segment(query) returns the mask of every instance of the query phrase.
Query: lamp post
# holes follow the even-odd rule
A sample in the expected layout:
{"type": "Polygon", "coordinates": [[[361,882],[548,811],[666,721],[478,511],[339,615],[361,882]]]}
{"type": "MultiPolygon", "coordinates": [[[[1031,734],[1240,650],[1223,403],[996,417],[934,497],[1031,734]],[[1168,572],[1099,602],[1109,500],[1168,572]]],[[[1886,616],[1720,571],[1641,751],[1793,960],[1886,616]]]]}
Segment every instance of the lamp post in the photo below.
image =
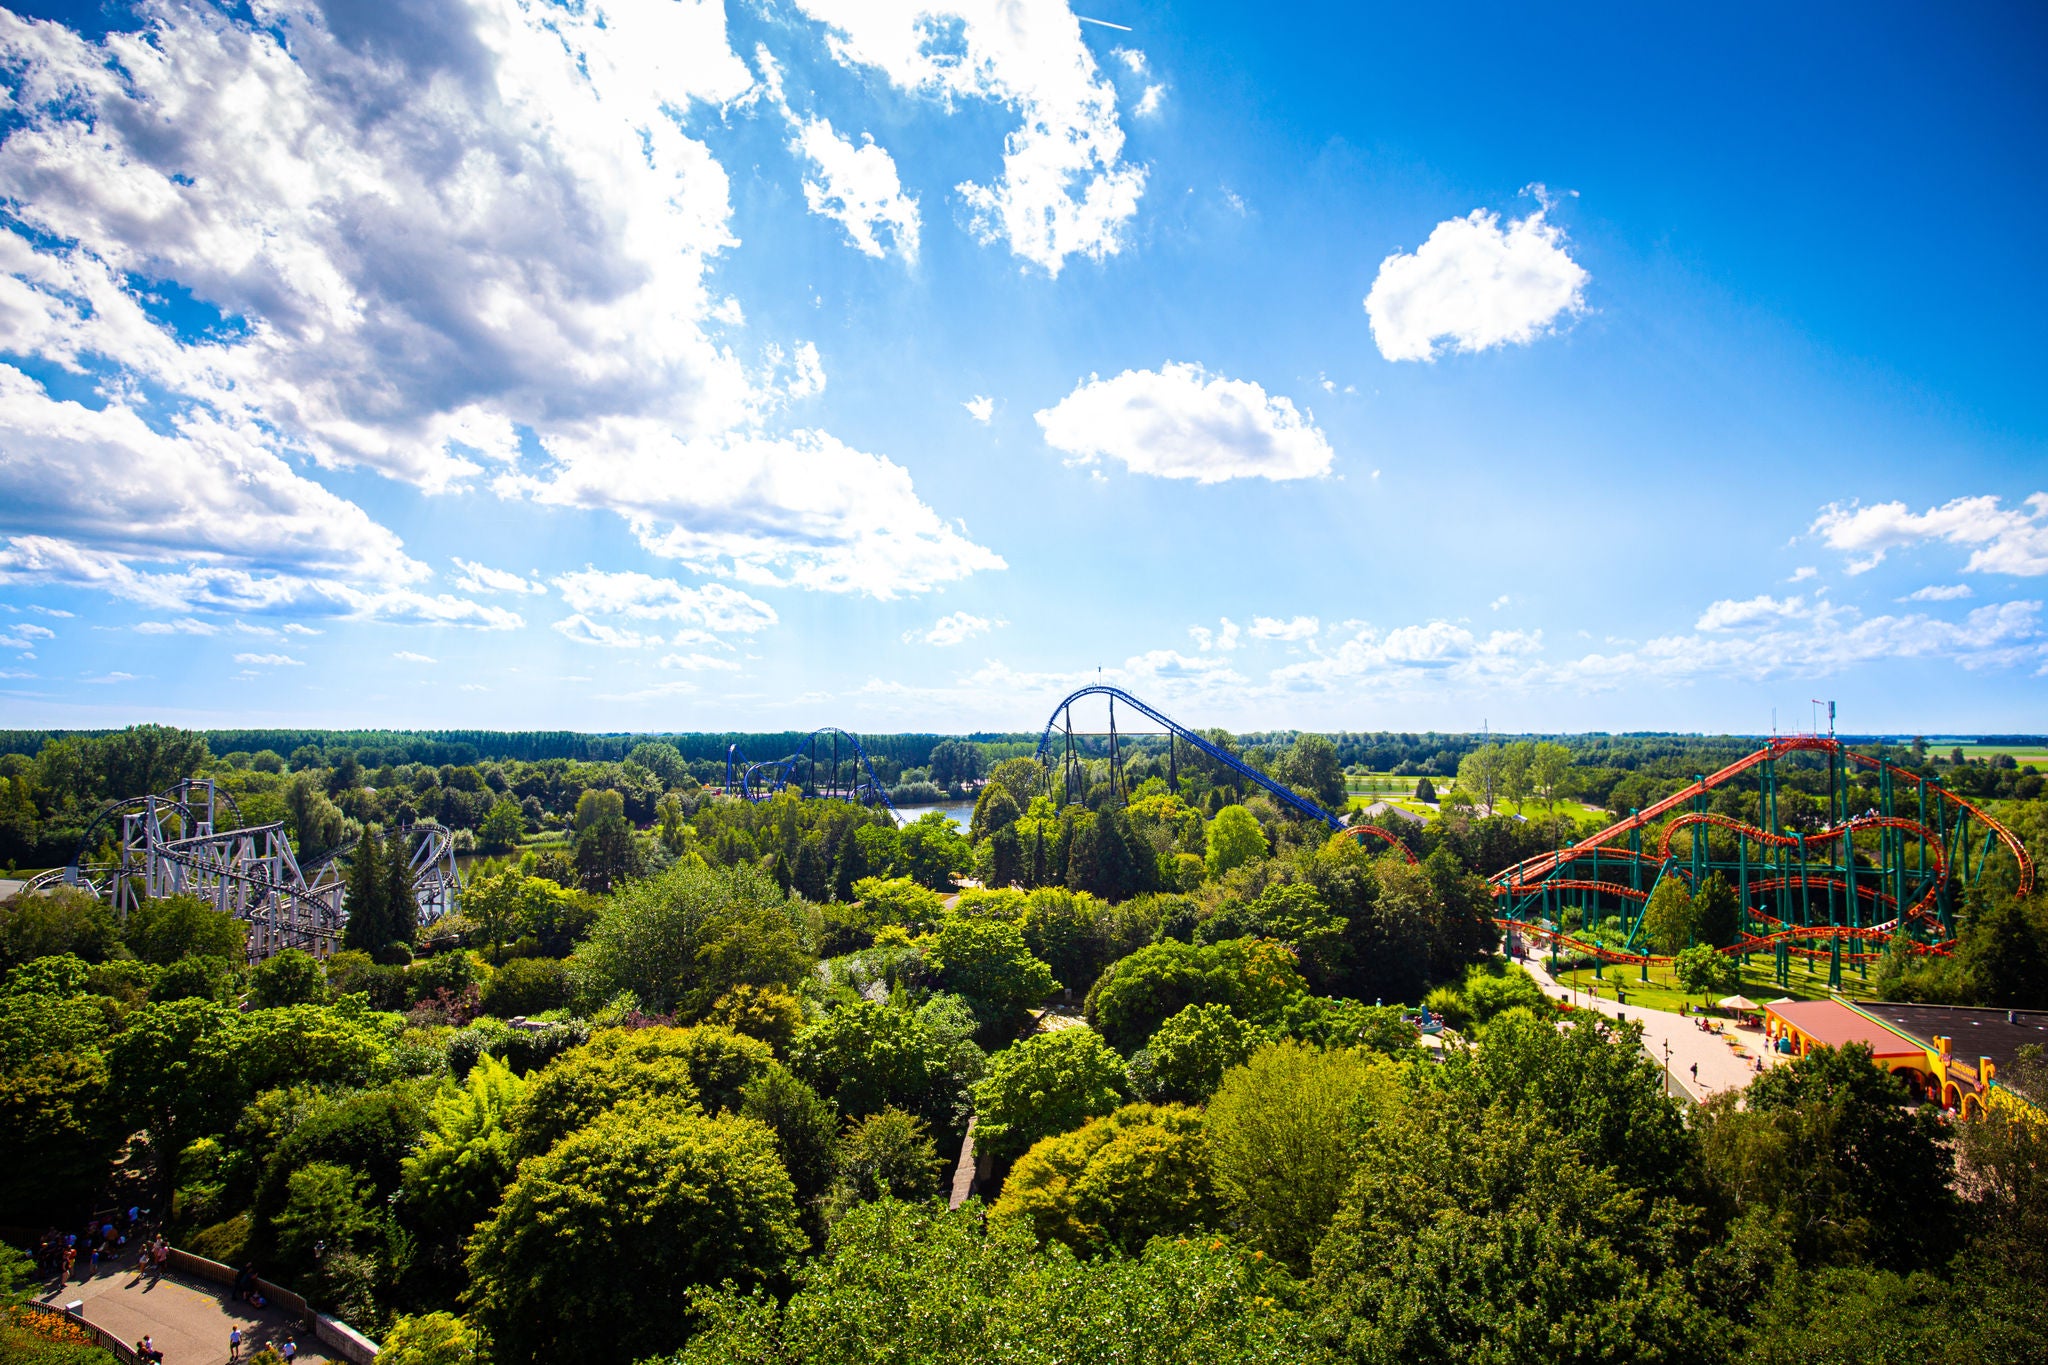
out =
{"type": "Polygon", "coordinates": [[[1664,1064],[1666,1079],[1666,1089],[1668,1094],[1671,1084],[1670,1059],[1670,1042],[1668,1036],[1663,1042],[1664,1064]]]}

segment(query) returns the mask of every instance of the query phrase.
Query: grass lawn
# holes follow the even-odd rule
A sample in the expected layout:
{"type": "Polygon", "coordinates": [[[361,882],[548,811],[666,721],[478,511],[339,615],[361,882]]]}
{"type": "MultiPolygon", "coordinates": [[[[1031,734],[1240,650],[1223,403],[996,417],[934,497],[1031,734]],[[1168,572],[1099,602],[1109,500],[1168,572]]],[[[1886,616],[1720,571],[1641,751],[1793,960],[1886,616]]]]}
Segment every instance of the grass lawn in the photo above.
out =
{"type": "Polygon", "coordinates": [[[2037,744],[2007,745],[1985,744],[1940,745],[1930,742],[1930,752],[1946,757],[1953,748],[1960,747],[1966,758],[1983,760],[2002,753],[2011,755],[2018,766],[2034,765],[2037,769],[2048,769],[2048,747],[2037,744]]]}
{"type": "Polygon", "coordinates": [[[1639,966],[1608,964],[1604,977],[1596,978],[1591,967],[1555,974],[1559,983],[1598,995],[1601,999],[1615,1001],[1617,986],[1627,991],[1627,1004],[1679,1013],[1682,1004],[1701,1005],[1729,994],[1741,994],[1760,1005],[1784,997],[1804,1000],[1834,998],[1857,1001],[1876,998],[1870,980],[1857,975],[1851,965],[1844,964],[1842,990],[1838,994],[1827,990],[1827,963],[1815,963],[1813,975],[1807,975],[1805,964],[1795,957],[1792,962],[1787,986],[1776,985],[1773,959],[1766,955],[1755,955],[1743,970],[1739,990],[1717,992],[1711,997],[1686,994],[1678,985],[1669,965],[1651,965],[1649,983],[1641,981],[1639,966]]]}

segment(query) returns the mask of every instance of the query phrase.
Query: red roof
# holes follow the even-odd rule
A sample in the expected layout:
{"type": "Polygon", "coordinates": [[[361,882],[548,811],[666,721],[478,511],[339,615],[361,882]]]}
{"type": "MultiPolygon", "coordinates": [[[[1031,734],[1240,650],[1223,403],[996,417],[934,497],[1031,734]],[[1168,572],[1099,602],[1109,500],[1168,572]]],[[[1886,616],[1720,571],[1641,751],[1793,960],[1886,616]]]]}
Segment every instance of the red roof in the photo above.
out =
{"type": "Polygon", "coordinates": [[[1766,1012],[1799,1031],[1815,1043],[1838,1048],[1851,1043],[1865,1043],[1877,1057],[1924,1055],[1924,1048],[1841,1004],[1824,1000],[1820,1001],[1789,1001],[1766,1006],[1766,1012]]]}

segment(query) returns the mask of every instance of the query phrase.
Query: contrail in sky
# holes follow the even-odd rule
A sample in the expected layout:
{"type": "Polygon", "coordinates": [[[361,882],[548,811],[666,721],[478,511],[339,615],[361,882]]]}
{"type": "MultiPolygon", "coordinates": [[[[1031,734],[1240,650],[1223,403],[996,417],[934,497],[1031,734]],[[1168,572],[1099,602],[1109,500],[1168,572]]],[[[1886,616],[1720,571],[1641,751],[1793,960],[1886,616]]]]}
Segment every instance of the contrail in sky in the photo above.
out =
{"type": "Polygon", "coordinates": [[[1093,24],[1126,32],[1133,31],[1132,27],[1098,19],[1076,15],[1077,19],[1083,23],[1093,24]]]}

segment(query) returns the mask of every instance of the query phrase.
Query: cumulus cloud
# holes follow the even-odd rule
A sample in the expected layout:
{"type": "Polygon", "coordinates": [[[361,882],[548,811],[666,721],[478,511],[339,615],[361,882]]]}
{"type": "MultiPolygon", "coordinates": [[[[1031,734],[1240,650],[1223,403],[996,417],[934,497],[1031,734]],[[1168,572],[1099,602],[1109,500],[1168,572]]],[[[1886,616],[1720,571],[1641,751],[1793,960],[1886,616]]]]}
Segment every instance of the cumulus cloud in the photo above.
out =
{"type": "Polygon", "coordinates": [[[767,95],[791,127],[791,150],[808,162],[815,174],[802,182],[809,211],[840,223],[852,245],[867,255],[881,260],[892,246],[906,261],[915,262],[918,253],[920,218],[917,202],[903,192],[894,158],[865,134],[858,144],[837,131],[824,116],[802,116],[791,108],[785,96],[781,69],[766,47],[757,45],[756,56],[767,95]]]}
{"type": "Polygon", "coordinates": [[[1137,473],[1211,484],[1237,478],[1260,477],[1275,481],[1317,477],[1328,474],[1334,453],[1323,433],[1286,396],[1269,396],[1259,384],[1212,375],[1197,364],[1169,362],[1158,371],[1128,370],[1107,381],[1093,375],[1053,407],[1034,414],[1048,443],[1084,464],[1110,455],[1137,473]]]}
{"type": "Polygon", "coordinates": [[[553,628],[575,643],[607,648],[639,648],[662,644],[660,634],[649,634],[590,620],[587,616],[578,613],[554,622],[553,628]]]}
{"type": "MultiPolygon", "coordinates": [[[[685,622],[709,632],[754,634],[777,624],[778,616],[770,605],[740,591],[719,583],[694,586],[637,572],[609,572],[589,567],[552,580],[571,609],[580,613],[685,622]]],[[[687,643],[680,634],[674,643],[687,643]]]]}
{"type": "Polygon", "coordinates": [[[986,425],[992,420],[995,403],[992,397],[981,395],[976,395],[962,405],[974,420],[986,425]]]}
{"type": "Polygon", "coordinates": [[[1495,631],[1483,637],[1458,624],[1440,619],[1419,625],[1402,626],[1383,632],[1368,625],[1324,655],[1276,669],[1270,677],[1276,686],[1293,692],[1337,689],[1369,681],[1430,679],[1460,681],[1514,679],[1527,673],[1533,665],[1532,658],[1541,648],[1541,632],[1495,631]]]}
{"type": "Polygon", "coordinates": [[[54,638],[54,631],[32,624],[22,624],[0,631],[0,646],[28,652],[27,657],[34,657],[33,651],[39,641],[54,638]]]}
{"type": "Polygon", "coordinates": [[[1008,623],[972,615],[965,611],[958,611],[939,618],[928,630],[906,632],[903,637],[904,643],[921,643],[942,647],[957,645],[1008,623]]]}
{"type": "Polygon", "coordinates": [[[1220,618],[1219,628],[1213,630],[1200,626],[1189,627],[1189,633],[1201,650],[1228,652],[1238,648],[1241,628],[1228,617],[1220,618]]]}
{"type": "Polygon", "coordinates": [[[1287,620],[1264,617],[1254,617],[1250,632],[1256,639],[1296,642],[1312,639],[1321,629],[1319,618],[1311,616],[1297,616],[1287,620]]]}
{"type": "Polygon", "coordinates": [[[1562,315],[1581,313],[1588,273],[1569,256],[1563,230],[1546,221],[1547,206],[1504,225],[1499,215],[1483,209],[1440,223],[1415,253],[1394,252],[1383,260],[1365,304],[1375,342],[1387,361],[1433,361],[1444,342],[1451,351],[1476,352],[1504,345],[1530,343],[1562,315]]]}
{"type": "Polygon", "coordinates": [[[1695,629],[1705,631],[1729,630],[1801,617],[1809,613],[1802,597],[1793,596],[1780,600],[1764,594],[1748,600],[1720,600],[1711,604],[1696,621],[1695,629]]]}
{"type": "Polygon", "coordinates": [[[1998,495],[1962,496],[1916,515],[1900,500],[1872,505],[1829,503],[1810,527],[1831,548],[1852,557],[1846,571],[1857,575],[1877,566],[1890,550],[1934,540],[1973,548],[1963,571],[2028,576],[2048,575],[2048,492],[2035,492],[2024,501],[2025,510],[2004,508],[1998,495]]]}
{"type": "Polygon", "coordinates": [[[1817,568],[1813,566],[1801,566],[1796,568],[1787,581],[1795,583],[1804,581],[1817,576],[1818,572],[1817,568]]]}
{"type": "Polygon", "coordinates": [[[462,591],[481,594],[504,592],[522,595],[530,594],[545,595],[546,587],[542,584],[510,571],[496,569],[458,557],[451,557],[458,571],[453,584],[462,591]]]}
{"type": "Polygon", "coordinates": [[[1949,601],[1964,599],[1973,596],[1973,590],[1966,584],[1932,585],[1922,587],[1896,600],[1900,602],[1949,601]]]}
{"type": "Polygon", "coordinates": [[[1006,138],[1002,174],[992,185],[966,181],[955,187],[976,235],[985,242],[1005,241],[1014,254],[1056,277],[1071,255],[1100,259],[1121,249],[1123,226],[1135,215],[1146,177],[1144,169],[1122,162],[1124,135],[1116,117],[1116,90],[1098,69],[1072,12],[1063,4],[1019,5],[1002,0],[946,0],[942,3],[873,3],[869,0],[798,0],[803,12],[832,29],[827,41],[836,59],[849,66],[876,69],[898,88],[944,100],[986,100],[1016,109],[1023,123],[1006,138]]]}
{"type": "MultiPolygon", "coordinates": [[[[734,247],[727,173],[687,129],[694,108],[729,104],[754,86],[715,5],[537,7],[442,0],[369,9],[310,1],[258,17],[194,6],[144,6],[137,31],[97,37],[0,11],[0,54],[13,88],[0,179],[17,230],[0,231],[0,351],[95,380],[109,401],[96,410],[52,398],[25,370],[0,369],[0,527],[125,565],[76,582],[231,610],[293,602],[354,615],[373,597],[414,618],[457,611],[393,593],[428,576],[392,532],[300,471],[361,465],[433,492],[483,483],[502,495],[618,512],[648,544],[706,571],[890,596],[1001,564],[918,501],[902,468],[816,434],[767,431],[786,404],[820,391],[825,373],[814,345],[767,343],[751,358],[718,337],[742,318],[737,303],[706,288],[714,258],[734,247]],[[699,501],[656,478],[647,508],[593,484],[641,465],[718,466],[731,501],[699,501]],[[797,476],[842,501],[776,501],[797,476]],[[859,520],[880,512],[890,534],[867,534],[859,520]]],[[[828,149],[835,169],[817,178],[827,202],[860,205],[834,188],[841,162],[871,171],[875,158],[828,149]]]]}

